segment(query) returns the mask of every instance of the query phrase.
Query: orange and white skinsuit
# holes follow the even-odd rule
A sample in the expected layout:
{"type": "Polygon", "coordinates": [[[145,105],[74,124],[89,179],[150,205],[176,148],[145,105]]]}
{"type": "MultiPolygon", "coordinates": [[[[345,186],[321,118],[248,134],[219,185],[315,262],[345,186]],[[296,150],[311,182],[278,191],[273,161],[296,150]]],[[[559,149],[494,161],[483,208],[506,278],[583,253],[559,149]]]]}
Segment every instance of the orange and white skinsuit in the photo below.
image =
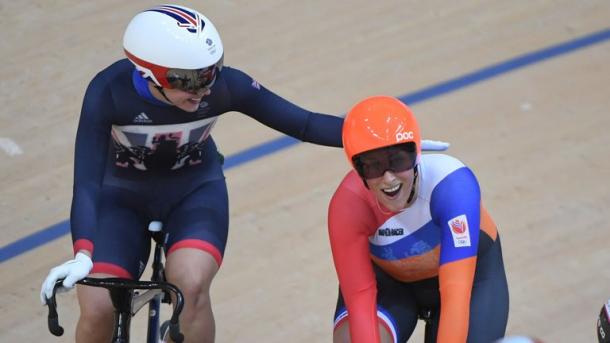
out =
{"type": "MultiPolygon", "coordinates": [[[[478,270],[477,256],[495,245],[500,248],[495,224],[481,203],[480,189],[475,176],[463,163],[452,157],[440,154],[422,155],[418,168],[416,199],[409,207],[399,212],[390,212],[382,206],[355,171],[348,173],[334,194],[329,207],[329,233],[333,257],[346,310],[335,315],[335,327],[349,319],[351,342],[379,342],[378,324],[382,323],[390,331],[395,341],[407,339],[411,332],[399,332],[391,313],[380,311],[377,301],[378,288],[373,264],[393,279],[406,285],[437,278],[440,295],[440,316],[438,320],[437,342],[475,342],[481,339],[468,334],[478,323],[471,322],[471,295],[478,270]]],[[[503,336],[508,314],[508,293],[500,249],[498,262],[494,262],[496,283],[489,285],[491,295],[478,302],[477,321],[486,326],[486,320],[491,319],[495,324],[481,329],[477,336],[494,338],[503,336]]],[[[480,288],[486,287],[482,280],[480,288]]]]}

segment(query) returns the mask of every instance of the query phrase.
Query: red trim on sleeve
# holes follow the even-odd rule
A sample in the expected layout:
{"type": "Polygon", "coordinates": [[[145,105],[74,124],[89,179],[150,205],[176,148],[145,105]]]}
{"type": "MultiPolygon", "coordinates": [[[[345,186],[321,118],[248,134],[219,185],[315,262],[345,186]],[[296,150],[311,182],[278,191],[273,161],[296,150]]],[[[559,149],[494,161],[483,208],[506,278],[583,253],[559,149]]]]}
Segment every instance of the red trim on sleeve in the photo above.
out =
{"type": "Polygon", "coordinates": [[[79,239],[74,242],[73,247],[74,254],[75,256],[77,252],[81,250],[85,250],[91,252],[89,253],[93,254],[94,246],[93,242],[87,239],[79,239]]]}

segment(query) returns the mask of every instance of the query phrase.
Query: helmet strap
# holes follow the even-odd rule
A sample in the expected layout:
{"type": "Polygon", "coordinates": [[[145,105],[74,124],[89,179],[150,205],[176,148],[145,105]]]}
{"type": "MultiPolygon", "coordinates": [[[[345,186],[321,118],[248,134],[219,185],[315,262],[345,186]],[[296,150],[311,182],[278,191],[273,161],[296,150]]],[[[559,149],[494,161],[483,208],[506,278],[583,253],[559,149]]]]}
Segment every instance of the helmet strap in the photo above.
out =
{"type": "Polygon", "coordinates": [[[415,194],[415,190],[417,182],[418,176],[418,166],[417,164],[414,168],[414,177],[412,186],[410,194],[407,201],[407,205],[410,205],[413,199],[415,194]]]}
{"type": "Polygon", "coordinates": [[[166,95],[163,89],[164,88],[160,86],[155,84],[154,86],[168,102],[173,105],[173,103],[166,95]]]}
{"type": "Polygon", "coordinates": [[[363,176],[359,175],[364,184],[367,189],[370,189],[366,180],[363,176]]]}

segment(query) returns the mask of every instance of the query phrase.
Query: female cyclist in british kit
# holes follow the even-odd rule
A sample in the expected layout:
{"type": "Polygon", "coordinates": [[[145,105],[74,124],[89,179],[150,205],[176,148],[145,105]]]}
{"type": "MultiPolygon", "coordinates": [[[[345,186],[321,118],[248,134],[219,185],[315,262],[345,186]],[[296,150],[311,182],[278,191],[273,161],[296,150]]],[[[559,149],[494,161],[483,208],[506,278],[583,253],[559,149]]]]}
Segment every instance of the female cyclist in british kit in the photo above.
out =
{"type": "MultiPolygon", "coordinates": [[[[303,141],[334,147],[340,147],[343,118],[305,110],[273,93],[239,69],[223,66],[224,49],[220,37],[212,22],[197,10],[175,5],[161,5],[136,14],[125,29],[122,45],[127,59],[119,60],[98,73],[89,84],[83,102],[75,145],[74,188],[70,222],[75,258],[52,270],[42,285],[41,300],[51,296],[55,282],[64,277],[63,287],[70,288],[84,276],[138,279],[147,263],[150,246],[148,222],[161,221],[168,235],[165,270],[167,279],[183,291],[185,303],[180,322],[187,342],[210,342],[214,340],[215,328],[209,289],[223,259],[228,231],[228,197],[221,156],[210,133],[220,115],[232,111],[241,112],[272,128],[303,141]]],[[[112,333],[113,307],[106,290],[79,285],[78,294],[81,313],[76,332],[76,342],[108,342],[112,333]]]]}

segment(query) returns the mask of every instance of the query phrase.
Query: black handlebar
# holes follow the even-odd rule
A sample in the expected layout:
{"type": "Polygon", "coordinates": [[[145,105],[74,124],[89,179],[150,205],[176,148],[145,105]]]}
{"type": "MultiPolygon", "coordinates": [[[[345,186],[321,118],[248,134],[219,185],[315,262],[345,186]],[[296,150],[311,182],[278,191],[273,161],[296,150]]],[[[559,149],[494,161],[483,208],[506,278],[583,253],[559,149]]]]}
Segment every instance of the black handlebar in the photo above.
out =
{"type": "Polygon", "coordinates": [[[46,297],[47,304],[49,309],[48,320],[48,326],[51,333],[56,336],[60,336],[64,334],[64,329],[59,325],[56,300],[55,295],[57,287],[57,283],[54,288],[53,295],[50,299],[46,297]]]}
{"type": "MultiPolygon", "coordinates": [[[[177,287],[172,284],[167,282],[147,281],[137,281],[119,278],[105,278],[101,279],[95,278],[84,278],[76,283],[84,285],[104,288],[111,290],[123,289],[127,291],[142,289],[157,289],[175,294],[176,302],[170,320],[169,329],[169,333],[172,340],[177,343],[182,342],[184,338],[182,333],[180,332],[179,317],[184,305],[184,301],[182,293],[177,287]]],[[[64,330],[59,324],[57,309],[56,296],[57,289],[62,287],[63,279],[57,281],[54,287],[52,297],[46,299],[49,311],[48,318],[48,326],[49,330],[54,336],[63,336],[64,330]]]]}

